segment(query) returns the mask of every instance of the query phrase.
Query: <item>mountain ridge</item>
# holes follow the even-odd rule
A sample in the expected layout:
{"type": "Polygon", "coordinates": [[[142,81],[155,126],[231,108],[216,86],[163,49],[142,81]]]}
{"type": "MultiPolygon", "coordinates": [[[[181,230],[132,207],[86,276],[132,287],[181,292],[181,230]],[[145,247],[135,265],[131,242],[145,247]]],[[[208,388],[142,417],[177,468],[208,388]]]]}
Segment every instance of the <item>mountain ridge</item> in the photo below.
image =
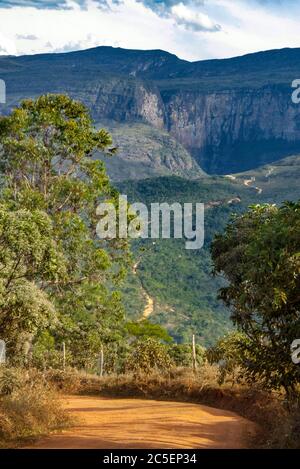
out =
{"type": "Polygon", "coordinates": [[[0,109],[6,113],[24,97],[35,97],[44,93],[67,93],[73,98],[83,101],[90,109],[95,122],[106,119],[121,123],[144,123],[162,131],[167,131],[173,139],[183,146],[203,170],[211,174],[223,174],[248,170],[300,151],[300,120],[299,107],[291,101],[292,90],[291,83],[298,75],[300,68],[300,49],[287,48],[248,54],[240,57],[189,62],[167,52],[159,50],[148,51],[132,50],[103,46],[82,51],[0,58],[0,77],[7,82],[8,107],[0,109]]]}
{"type": "Polygon", "coordinates": [[[86,49],[81,49],[72,51],[39,53],[15,55],[0,55],[0,59],[21,59],[40,58],[45,57],[54,59],[59,56],[64,57],[72,57],[84,55],[86,56],[91,54],[93,57],[96,52],[108,52],[110,56],[117,53],[132,55],[148,55],[159,54],[176,60],[185,64],[193,65],[203,64],[205,65],[210,64],[248,61],[250,59],[255,57],[263,59],[264,63],[266,58],[273,58],[278,55],[281,60],[286,53],[299,55],[297,58],[300,60],[300,47],[296,48],[287,47],[276,49],[268,49],[261,51],[245,53],[241,55],[223,58],[215,58],[194,60],[182,59],[175,54],[162,49],[130,49],[119,47],[100,45],[102,46],[97,46],[86,49]]]}

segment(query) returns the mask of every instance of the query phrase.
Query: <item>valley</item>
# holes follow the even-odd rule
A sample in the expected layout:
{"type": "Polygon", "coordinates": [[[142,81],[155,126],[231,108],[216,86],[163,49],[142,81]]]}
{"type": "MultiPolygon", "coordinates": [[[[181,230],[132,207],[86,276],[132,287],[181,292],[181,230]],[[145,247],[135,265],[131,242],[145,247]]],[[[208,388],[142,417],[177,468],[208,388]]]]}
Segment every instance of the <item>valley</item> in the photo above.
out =
{"type": "Polygon", "coordinates": [[[169,333],[179,342],[189,341],[192,334],[196,334],[198,341],[204,345],[211,345],[221,335],[232,328],[229,311],[217,300],[218,292],[222,282],[211,275],[211,264],[209,246],[214,234],[221,231],[234,213],[240,213],[252,204],[263,203],[280,203],[284,200],[299,200],[300,190],[298,182],[300,175],[300,156],[293,156],[270,165],[264,166],[251,171],[220,177],[207,177],[192,182],[176,177],[167,177],[120,183],[119,187],[122,193],[128,193],[129,200],[149,203],[153,200],[173,202],[196,201],[205,202],[205,243],[204,248],[193,254],[186,250],[181,240],[157,240],[154,245],[151,240],[134,241],[133,253],[139,260],[135,278],[129,275],[124,291],[124,298],[130,317],[138,319],[149,306],[143,294],[143,288],[140,293],[137,280],[141,279],[148,296],[155,300],[151,307],[151,321],[158,322],[168,329],[169,333]],[[135,288],[129,287],[130,283],[136,284],[135,288]],[[137,300],[133,301],[134,296],[137,300]]]}

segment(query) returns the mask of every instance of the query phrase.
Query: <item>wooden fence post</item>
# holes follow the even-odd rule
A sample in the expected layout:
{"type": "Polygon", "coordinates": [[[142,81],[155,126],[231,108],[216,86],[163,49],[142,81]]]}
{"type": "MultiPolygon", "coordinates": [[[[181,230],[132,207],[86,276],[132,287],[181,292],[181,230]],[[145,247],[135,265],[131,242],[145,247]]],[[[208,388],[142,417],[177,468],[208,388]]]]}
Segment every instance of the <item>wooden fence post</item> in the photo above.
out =
{"type": "Polygon", "coordinates": [[[99,359],[99,376],[102,377],[103,377],[104,360],[104,355],[103,344],[101,347],[99,359]]]}
{"type": "Polygon", "coordinates": [[[195,340],[195,336],[193,333],[192,340],[192,360],[193,372],[196,373],[197,366],[196,355],[196,347],[195,340]]]}
{"type": "Polygon", "coordinates": [[[63,359],[63,371],[65,371],[66,365],[66,351],[65,342],[62,343],[63,359]]]}
{"type": "Polygon", "coordinates": [[[6,362],[6,344],[4,340],[0,339],[0,364],[5,364],[6,362]]]}

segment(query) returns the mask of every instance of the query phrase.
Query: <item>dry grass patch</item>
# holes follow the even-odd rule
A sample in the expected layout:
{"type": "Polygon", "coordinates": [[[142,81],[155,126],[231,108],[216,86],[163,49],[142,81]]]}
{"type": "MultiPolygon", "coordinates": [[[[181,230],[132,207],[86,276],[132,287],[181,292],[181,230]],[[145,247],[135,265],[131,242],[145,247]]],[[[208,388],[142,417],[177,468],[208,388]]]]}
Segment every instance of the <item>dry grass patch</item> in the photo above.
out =
{"type": "Polygon", "coordinates": [[[2,368],[0,371],[0,447],[14,447],[38,436],[47,434],[53,430],[64,428],[71,423],[70,417],[61,407],[57,394],[40,373],[32,370],[2,368]]]}

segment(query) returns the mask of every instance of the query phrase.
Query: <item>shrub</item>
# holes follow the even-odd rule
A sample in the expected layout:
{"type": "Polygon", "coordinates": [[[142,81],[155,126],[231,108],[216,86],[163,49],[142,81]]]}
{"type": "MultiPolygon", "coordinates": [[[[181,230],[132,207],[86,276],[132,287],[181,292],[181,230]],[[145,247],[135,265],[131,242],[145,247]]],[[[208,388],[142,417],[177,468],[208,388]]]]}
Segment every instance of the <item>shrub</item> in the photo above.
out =
{"type": "Polygon", "coordinates": [[[142,372],[147,373],[154,369],[163,370],[167,370],[171,368],[174,364],[172,360],[169,355],[167,346],[163,344],[157,340],[153,338],[146,338],[148,339],[139,340],[134,343],[128,359],[126,365],[126,370],[130,372],[142,372]]]}
{"type": "Polygon", "coordinates": [[[14,391],[20,389],[24,383],[27,375],[27,371],[23,369],[3,367],[0,367],[0,395],[9,395],[14,391]]]}
{"type": "Polygon", "coordinates": [[[0,404],[0,446],[4,447],[8,447],[14,446],[25,438],[30,438],[47,433],[52,430],[65,427],[71,422],[70,418],[62,408],[52,387],[47,384],[42,374],[34,370],[13,369],[3,368],[0,374],[1,389],[0,404]]]}
{"type": "Polygon", "coordinates": [[[55,390],[67,394],[78,394],[82,393],[87,394],[95,394],[99,393],[100,387],[100,383],[101,379],[99,376],[83,372],[79,372],[78,370],[69,368],[65,371],[61,370],[48,370],[44,372],[44,376],[47,382],[51,383],[55,390]]]}
{"type": "MultiPolygon", "coordinates": [[[[174,344],[169,347],[169,353],[171,358],[174,362],[176,366],[183,367],[192,367],[192,346],[188,344],[174,344]]],[[[202,346],[198,345],[196,347],[196,361],[198,366],[202,365],[204,361],[205,350],[202,346]]]]}
{"type": "MultiPolygon", "coordinates": [[[[226,381],[231,381],[232,385],[244,381],[245,367],[245,363],[247,363],[247,357],[244,352],[244,346],[248,341],[247,337],[242,332],[235,331],[226,335],[217,342],[215,346],[206,350],[205,357],[210,364],[218,364],[219,370],[219,375],[218,382],[220,385],[226,381]]],[[[255,383],[258,384],[258,378],[255,383]]]]}

